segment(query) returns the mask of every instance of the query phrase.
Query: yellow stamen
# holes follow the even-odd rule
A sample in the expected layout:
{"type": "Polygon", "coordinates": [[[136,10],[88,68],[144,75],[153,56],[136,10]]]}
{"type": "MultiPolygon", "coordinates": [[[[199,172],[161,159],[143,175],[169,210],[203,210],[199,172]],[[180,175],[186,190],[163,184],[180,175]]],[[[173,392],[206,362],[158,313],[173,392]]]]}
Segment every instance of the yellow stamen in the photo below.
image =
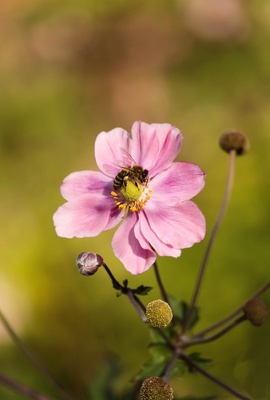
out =
{"type": "Polygon", "coordinates": [[[141,184],[138,182],[135,183],[133,180],[126,180],[122,187],[119,189],[119,193],[113,190],[112,189],[111,194],[118,209],[122,210],[126,209],[132,212],[143,210],[146,205],[147,201],[150,199],[150,195],[152,191],[148,189],[149,179],[146,184],[141,184]]]}
{"type": "Polygon", "coordinates": [[[129,202],[133,202],[138,200],[142,194],[143,192],[143,188],[141,184],[137,183],[137,185],[132,181],[127,180],[126,185],[123,185],[123,186],[120,191],[123,197],[129,202]]]}

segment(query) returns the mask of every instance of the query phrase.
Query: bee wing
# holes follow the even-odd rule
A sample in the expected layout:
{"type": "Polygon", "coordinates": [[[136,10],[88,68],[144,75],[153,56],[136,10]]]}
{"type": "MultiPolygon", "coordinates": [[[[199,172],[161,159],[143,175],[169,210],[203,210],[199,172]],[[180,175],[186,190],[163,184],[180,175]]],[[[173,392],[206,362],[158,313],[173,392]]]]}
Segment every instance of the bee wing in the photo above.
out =
{"type": "Polygon", "coordinates": [[[137,165],[136,161],[135,161],[129,153],[125,149],[121,147],[120,149],[122,154],[122,160],[115,160],[117,161],[113,164],[116,166],[122,169],[125,168],[129,168],[135,165],[137,165]]]}
{"type": "Polygon", "coordinates": [[[122,152],[123,158],[129,167],[130,166],[137,165],[137,163],[133,158],[124,148],[120,148],[121,152],[122,152]]]}

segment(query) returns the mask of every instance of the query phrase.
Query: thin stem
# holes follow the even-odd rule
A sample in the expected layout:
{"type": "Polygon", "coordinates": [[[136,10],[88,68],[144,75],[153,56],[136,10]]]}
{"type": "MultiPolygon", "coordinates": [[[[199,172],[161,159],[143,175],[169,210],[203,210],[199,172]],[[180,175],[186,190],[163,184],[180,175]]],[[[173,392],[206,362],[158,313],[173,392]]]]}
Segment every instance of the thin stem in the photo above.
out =
{"type": "Polygon", "coordinates": [[[30,398],[34,400],[48,400],[52,399],[48,397],[35,391],[24,385],[0,373],[0,382],[4,384],[12,389],[17,392],[29,397],[30,398]]]}
{"type": "Polygon", "coordinates": [[[103,262],[103,266],[111,279],[113,283],[114,284],[120,287],[119,288],[119,289],[124,287],[117,281],[117,280],[112,273],[108,266],[104,263],[103,262]]]}
{"type": "Polygon", "coordinates": [[[191,346],[191,345],[207,343],[215,340],[221,337],[235,327],[246,320],[247,319],[245,315],[242,315],[239,317],[224,328],[215,334],[211,336],[207,337],[201,337],[197,336],[197,335],[190,338],[184,346],[185,347],[191,346]]]}
{"type": "Polygon", "coordinates": [[[146,323],[148,322],[145,314],[137,300],[134,296],[131,289],[128,288],[126,293],[132,305],[135,309],[138,314],[144,323],[146,323]]]}
{"type": "Polygon", "coordinates": [[[229,164],[229,168],[226,186],[224,195],[220,210],[218,214],[217,218],[210,236],[208,244],[206,248],[205,254],[200,267],[197,279],[192,297],[190,304],[190,308],[187,316],[183,330],[183,334],[188,329],[191,318],[198,298],[202,283],[205,273],[209,257],[221,222],[224,216],[228,203],[231,191],[233,181],[234,169],[234,164],[236,153],[234,149],[230,153],[229,164]]]}
{"type": "Polygon", "coordinates": [[[133,296],[136,301],[140,307],[143,311],[145,314],[146,308],[144,305],[136,295],[132,292],[133,294],[133,296]]]}
{"type": "MultiPolygon", "coordinates": [[[[113,283],[114,288],[115,287],[120,289],[123,294],[127,295],[132,305],[143,321],[143,323],[147,321],[145,317],[145,308],[137,296],[133,293],[132,289],[131,289],[120,284],[116,279],[110,270],[108,266],[104,263],[103,262],[103,266],[110,277],[113,283]]],[[[172,350],[174,348],[173,347],[170,341],[167,336],[161,328],[152,328],[156,330],[157,330],[167,344],[172,350]]]]}
{"type": "Polygon", "coordinates": [[[169,303],[168,297],[165,289],[160,276],[157,264],[157,262],[156,261],[153,265],[156,279],[159,287],[160,291],[162,297],[165,302],[169,303]]]}
{"type": "Polygon", "coordinates": [[[55,379],[51,373],[45,366],[37,357],[26,345],[18,336],[13,329],[3,314],[0,309],[0,319],[8,333],[12,339],[14,343],[18,346],[31,361],[43,374],[55,387],[62,395],[65,399],[69,400],[73,400],[73,396],[72,398],[55,379]]]}
{"type": "Polygon", "coordinates": [[[179,356],[178,352],[175,350],[172,355],[166,367],[163,377],[164,381],[168,383],[172,369],[173,369],[175,362],[179,356]]]}
{"type": "Polygon", "coordinates": [[[114,288],[118,288],[121,292],[123,294],[127,295],[132,304],[144,322],[145,322],[144,319],[143,315],[145,315],[145,307],[138,297],[133,293],[132,289],[131,289],[120,284],[114,276],[108,266],[104,263],[103,262],[103,266],[111,279],[113,284],[114,288]]]}
{"type": "Polygon", "coordinates": [[[269,281],[265,284],[256,292],[246,301],[239,307],[236,310],[220,321],[216,323],[205,329],[193,336],[193,338],[197,337],[201,337],[205,335],[207,333],[218,328],[226,323],[231,320],[244,310],[243,309],[243,308],[246,304],[249,301],[260,296],[270,288],[270,281],[269,281]]]}
{"type": "Polygon", "coordinates": [[[231,387],[210,374],[195,363],[187,356],[184,353],[180,354],[179,358],[186,362],[187,365],[193,369],[197,370],[199,372],[204,376],[218,385],[233,395],[237,398],[243,400],[251,400],[250,398],[245,396],[241,394],[231,387]]]}

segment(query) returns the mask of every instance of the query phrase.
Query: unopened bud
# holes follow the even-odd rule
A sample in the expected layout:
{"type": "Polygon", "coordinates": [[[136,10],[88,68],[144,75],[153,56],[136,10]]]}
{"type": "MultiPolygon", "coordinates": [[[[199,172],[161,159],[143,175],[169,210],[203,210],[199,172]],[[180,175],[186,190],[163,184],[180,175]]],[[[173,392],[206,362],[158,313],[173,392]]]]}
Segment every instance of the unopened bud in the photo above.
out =
{"type": "Polygon", "coordinates": [[[219,144],[221,148],[225,151],[229,153],[233,150],[235,150],[237,155],[242,155],[246,153],[249,149],[249,141],[247,137],[242,133],[238,131],[232,131],[234,130],[230,131],[227,131],[222,134],[219,140],[219,144]]]}
{"type": "Polygon", "coordinates": [[[247,302],[243,309],[245,315],[252,325],[258,326],[262,325],[265,321],[267,317],[268,313],[268,309],[266,305],[259,299],[257,298],[253,298],[247,302]]]}
{"type": "Polygon", "coordinates": [[[150,377],[143,382],[140,391],[140,399],[143,400],[172,400],[173,398],[173,391],[169,384],[166,383],[162,378],[156,377],[150,377]]]}
{"type": "Polygon", "coordinates": [[[83,275],[89,276],[95,274],[100,266],[103,264],[103,258],[98,254],[90,252],[84,252],[79,254],[76,260],[76,264],[78,268],[80,273],[83,275]]]}
{"type": "Polygon", "coordinates": [[[171,321],[173,316],[172,310],[169,304],[162,300],[154,300],[147,305],[146,310],[146,315],[147,319],[152,326],[154,327],[163,328],[167,326],[171,321]]]}

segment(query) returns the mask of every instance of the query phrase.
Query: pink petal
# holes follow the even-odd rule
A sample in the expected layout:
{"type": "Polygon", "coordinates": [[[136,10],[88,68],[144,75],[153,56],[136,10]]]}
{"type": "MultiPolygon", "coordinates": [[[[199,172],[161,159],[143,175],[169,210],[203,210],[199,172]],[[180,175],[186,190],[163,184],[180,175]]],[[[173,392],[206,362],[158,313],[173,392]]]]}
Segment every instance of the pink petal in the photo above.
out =
{"type": "Polygon", "coordinates": [[[191,201],[186,201],[173,206],[168,207],[158,201],[156,202],[152,199],[150,199],[147,204],[144,210],[151,228],[156,234],[161,241],[177,249],[181,249],[190,247],[195,243],[199,242],[204,238],[206,229],[205,219],[202,213],[196,205],[196,204],[191,201]]]}
{"type": "Polygon", "coordinates": [[[182,254],[180,249],[175,249],[170,245],[166,244],[160,240],[160,238],[154,233],[149,224],[146,216],[144,212],[142,212],[139,217],[140,225],[141,232],[143,232],[143,235],[147,240],[150,244],[160,256],[165,256],[178,257],[182,254]]]}
{"type": "Polygon", "coordinates": [[[156,161],[156,156],[159,150],[159,142],[156,133],[156,129],[152,125],[139,121],[134,123],[131,130],[132,140],[132,155],[137,164],[138,164],[149,170],[156,161]]]}
{"type": "Polygon", "coordinates": [[[111,178],[109,178],[100,172],[98,171],[86,171],[73,172],[65,178],[61,186],[61,194],[66,200],[70,200],[81,195],[93,193],[94,194],[104,194],[109,195],[112,188],[113,182],[111,178]]]}
{"type": "Polygon", "coordinates": [[[175,127],[169,124],[152,124],[150,125],[143,122],[135,122],[132,127],[132,154],[135,160],[138,161],[138,164],[149,170],[151,178],[160,172],[166,170],[172,163],[174,159],[178,154],[181,148],[182,136],[180,131],[175,127]]]}
{"type": "Polygon", "coordinates": [[[58,236],[69,238],[76,237],[80,238],[85,237],[91,237],[96,236],[109,227],[115,227],[123,215],[123,211],[115,212],[115,206],[112,200],[100,195],[82,195],[84,196],[77,197],[59,207],[53,217],[56,230],[58,236]]]}
{"type": "Polygon", "coordinates": [[[112,242],[112,247],[114,252],[116,256],[124,265],[127,270],[133,274],[139,274],[149,269],[154,262],[156,258],[155,253],[151,250],[150,245],[146,241],[139,231],[138,220],[138,215],[135,213],[129,213],[114,235],[112,242]],[[135,228],[137,225],[136,234],[135,236],[135,228]],[[140,240],[137,239],[139,235],[140,240]]]}
{"type": "Polygon", "coordinates": [[[166,171],[162,172],[153,178],[151,182],[151,189],[153,193],[151,197],[156,200],[166,202],[167,205],[191,199],[201,191],[205,184],[205,173],[195,164],[183,162],[174,162],[166,171]]]}
{"type": "Polygon", "coordinates": [[[108,132],[102,132],[97,136],[95,144],[95,156],[97,164],[100,170],[106,175],[112,178],[114,178],[120,170],[123,163],[123,150],[129,153],[130,151],[130,134],[121,128],[116,128],[108,132]]]}

